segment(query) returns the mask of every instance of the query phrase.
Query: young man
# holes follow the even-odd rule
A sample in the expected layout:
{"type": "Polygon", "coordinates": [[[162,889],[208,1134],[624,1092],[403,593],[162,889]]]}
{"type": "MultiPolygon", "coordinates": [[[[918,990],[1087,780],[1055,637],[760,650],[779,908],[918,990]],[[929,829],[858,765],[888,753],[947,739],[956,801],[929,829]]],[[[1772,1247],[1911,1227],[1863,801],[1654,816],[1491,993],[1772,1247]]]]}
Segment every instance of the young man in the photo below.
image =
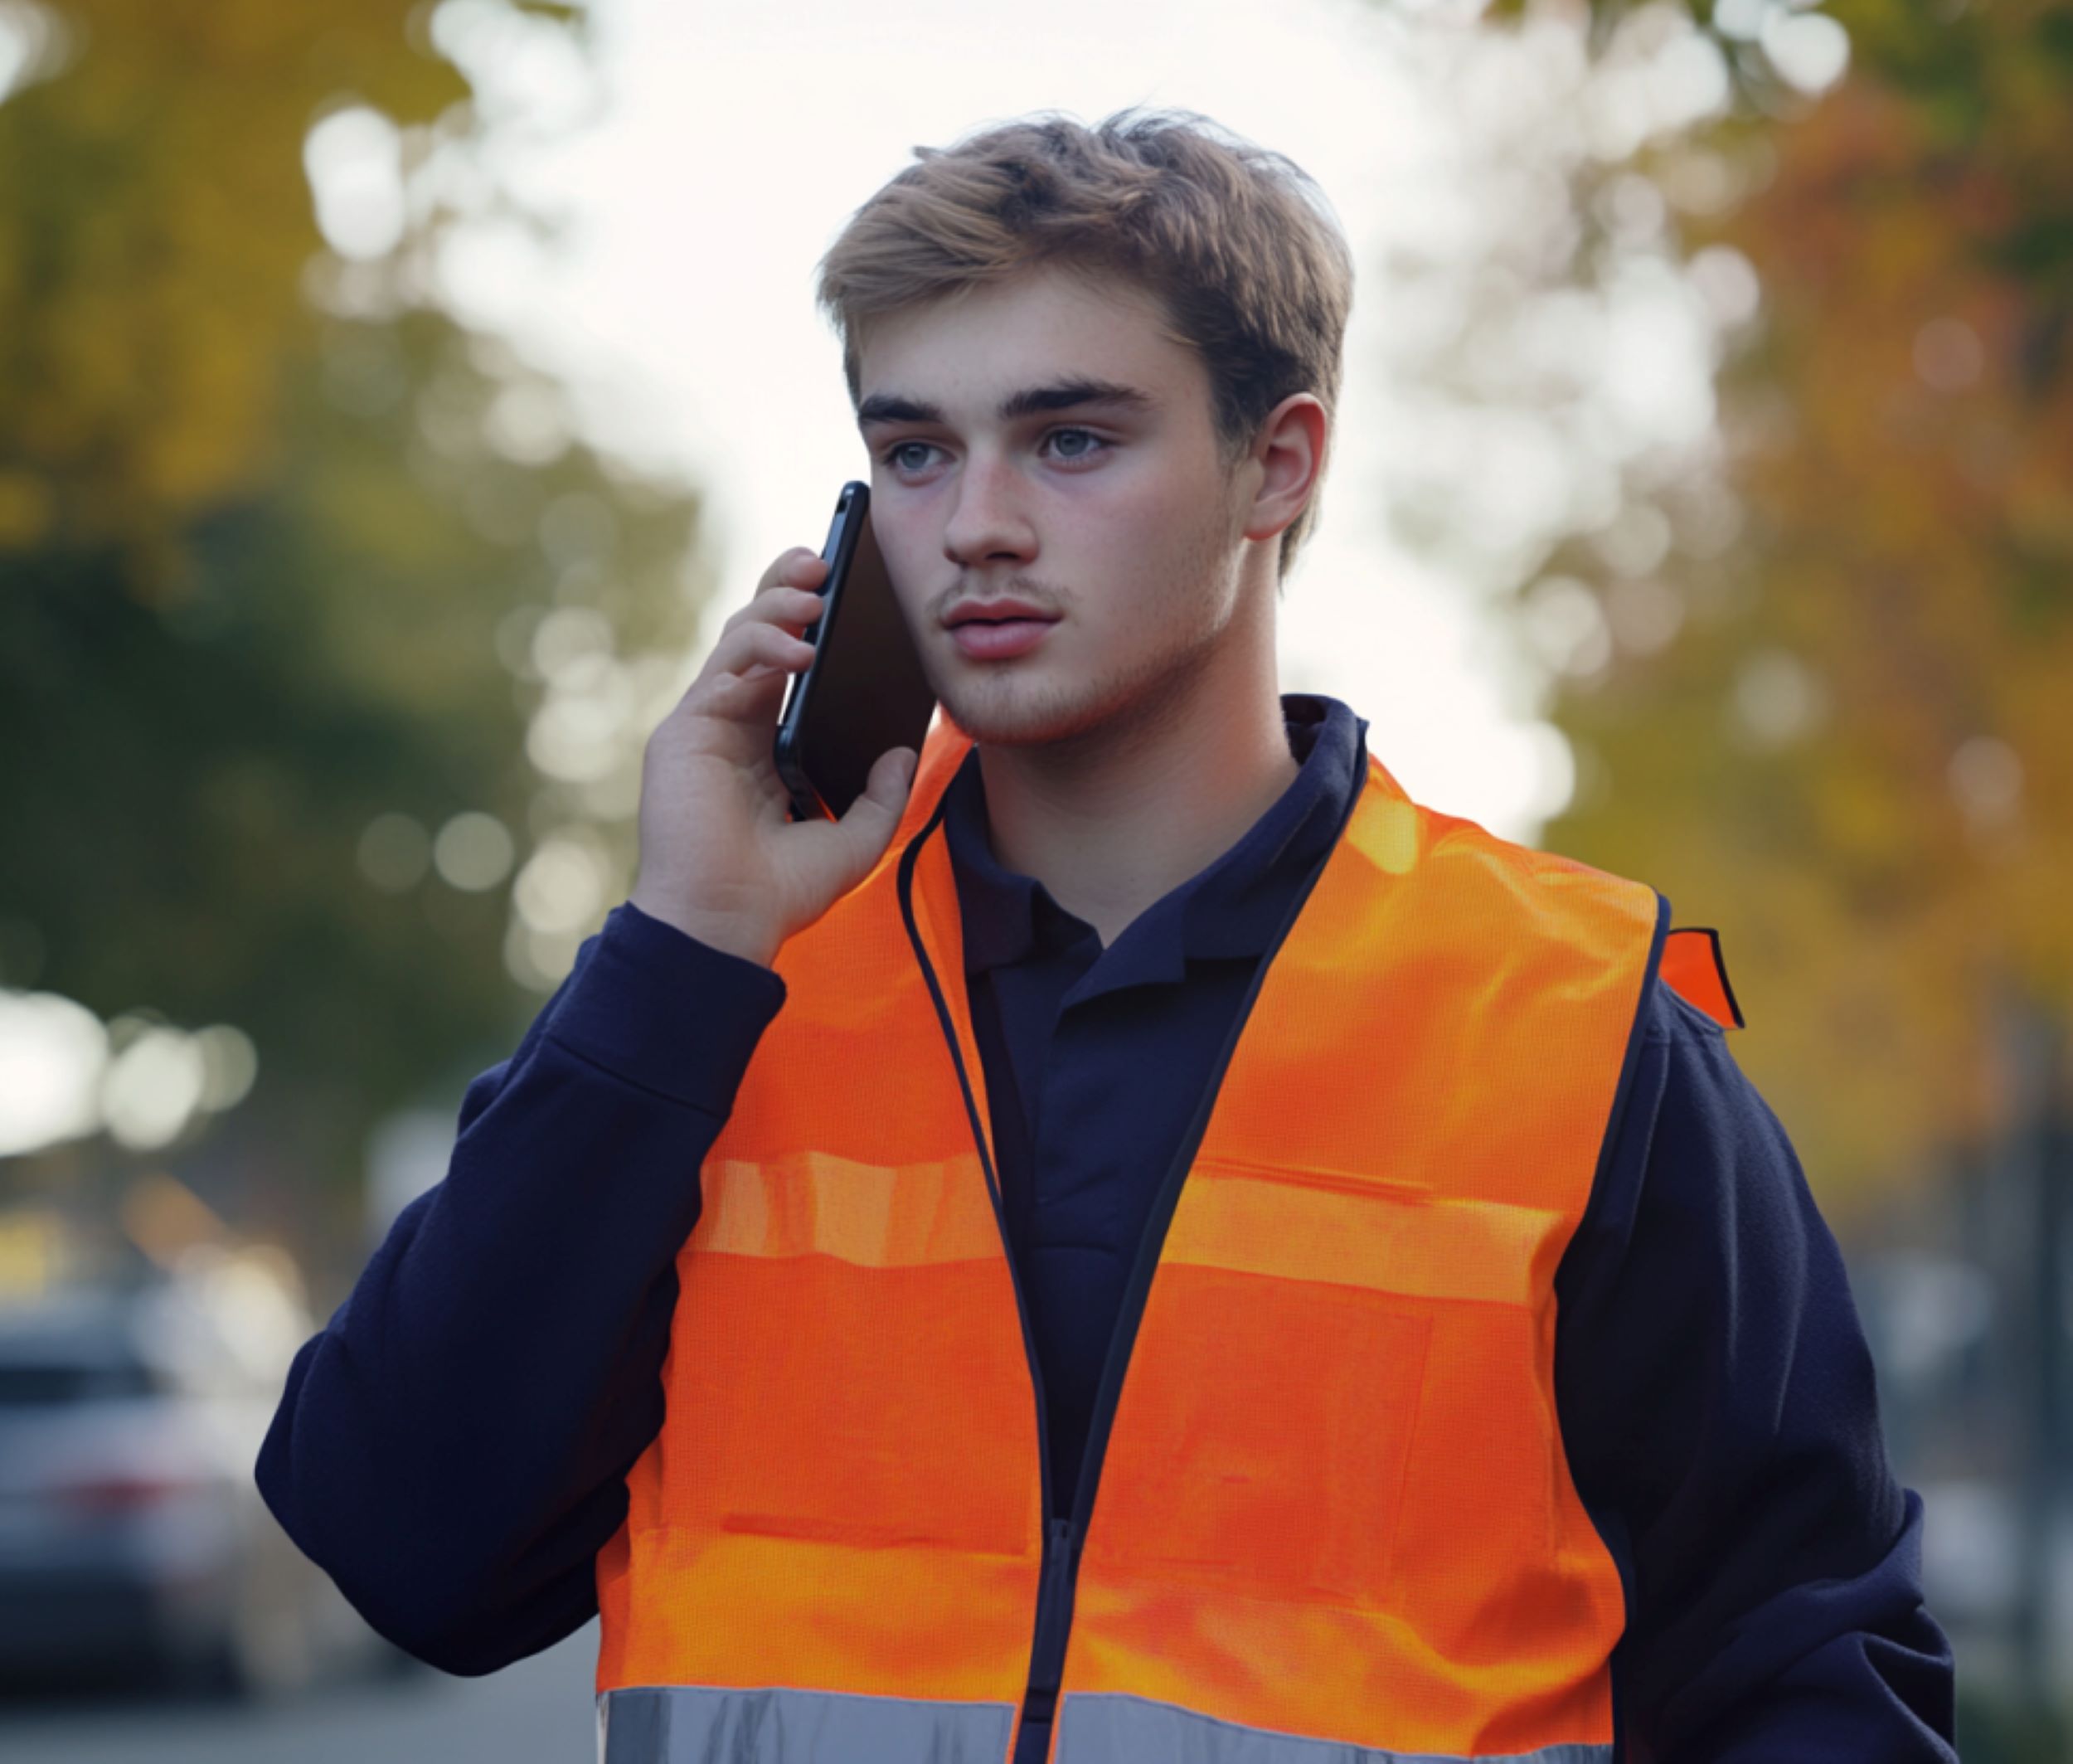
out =
{"type": "Polygon", "coordinates": [[[680,1761],[1522,1759],[1541,1762],[1951,1760],[1952,1660],[1919,1588],[1920,1499],[1894,1481],[1842,1265],[1782,1131],[1726,1052],[1732,1000],[1651,888],[1509,843],[1406,798],[1342,702],[1276,690],[1274,596],[1316,511],[1338,385],[1352,260],[1294,168],[1179,117],[1124,114],[1100,126],[1030,119],[927,153],[861,209],[823,267],[872,474],[874,527],[943,710],[914,773],[889,753],[842,823],[790,823],[769,746],[824,566],[805,550],[778,558],[648,750],[639,877],[512,1058],[470,1086],[448,1178],[403,1214],[348,1301],[299,1358],[258,1471],[274,1512],[380,1630],[450,1671],[493,1671],[601,1615],[600,1750],[610,1764],[680,1761]]]}

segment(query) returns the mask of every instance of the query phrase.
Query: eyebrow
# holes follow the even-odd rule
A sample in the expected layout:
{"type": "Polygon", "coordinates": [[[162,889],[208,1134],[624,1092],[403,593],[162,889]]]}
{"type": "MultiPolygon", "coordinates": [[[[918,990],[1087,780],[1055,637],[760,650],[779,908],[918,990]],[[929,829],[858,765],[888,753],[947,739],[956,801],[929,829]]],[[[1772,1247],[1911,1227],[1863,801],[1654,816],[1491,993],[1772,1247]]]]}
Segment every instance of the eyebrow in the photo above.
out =
{"type": "MultiPolygon", "coordinates": [[[[1076,376],[1025,388],[1008,395],[998,406],[997,419],[1004,425],[1036,414],[1102,406],[1140,412],[1154,407],[1158,401],[1148,392],[1119,382],[1076,376]]],[[[928,401],[901,394],[879,393],[865,399],[858,406],[857,420],[860,429],[895,422],[942,423],[946,420],[941,407],[928,401]]]]}

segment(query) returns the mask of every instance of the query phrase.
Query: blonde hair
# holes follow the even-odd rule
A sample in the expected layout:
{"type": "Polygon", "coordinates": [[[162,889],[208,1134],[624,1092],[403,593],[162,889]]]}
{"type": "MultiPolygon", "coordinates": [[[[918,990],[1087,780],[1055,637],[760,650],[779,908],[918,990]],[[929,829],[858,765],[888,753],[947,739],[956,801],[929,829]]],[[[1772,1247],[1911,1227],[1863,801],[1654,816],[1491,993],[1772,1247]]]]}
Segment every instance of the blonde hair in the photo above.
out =
{"type": "MultiPolygon", "coordinates": [[[[1245,458],[1268,413],[1293,392],[1313,393],[1334,423],[1353,279],[1352,254],[1323,192],[1294,162],[1245,141],[1197,112],[1129,107],[1091,129],[1059,112],[1038,112],[967,135],[948,149],[915,146],[915,158],[858,208],[820,262],[817,303],[839,333],[852,407],[861,400],[859,334],[871,318],[1046,265],[1131,282],[1155,298],[1172,340],[1194,350],[1206,368],[1219,452],[1227,472],[1245,458]]],[[[1284,578],[1318,516],[1318,488],[1280,537],[1278,579],[1284,578]]]]}

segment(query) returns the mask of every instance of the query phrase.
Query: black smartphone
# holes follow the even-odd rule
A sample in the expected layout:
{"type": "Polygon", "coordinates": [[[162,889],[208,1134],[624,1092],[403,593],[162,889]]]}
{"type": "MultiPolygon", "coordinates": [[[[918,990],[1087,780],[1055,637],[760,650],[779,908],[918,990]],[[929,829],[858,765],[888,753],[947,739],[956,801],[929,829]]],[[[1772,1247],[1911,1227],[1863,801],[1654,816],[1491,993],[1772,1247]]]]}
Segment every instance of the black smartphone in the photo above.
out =
{"type": "Polygon", "coordinates": [[[839,819],[865,790],[872,765],[886,751],[905,746],[919,755],[937,703],[869,523],[870,488],[865,482],[851,481],[841,490],[823,556],[829,566],[820,589],[824,610],[803,634],[817,651],[806,668],[792,677],[774,741],[774,762],[792,799],[791,819],[839,819]]]}

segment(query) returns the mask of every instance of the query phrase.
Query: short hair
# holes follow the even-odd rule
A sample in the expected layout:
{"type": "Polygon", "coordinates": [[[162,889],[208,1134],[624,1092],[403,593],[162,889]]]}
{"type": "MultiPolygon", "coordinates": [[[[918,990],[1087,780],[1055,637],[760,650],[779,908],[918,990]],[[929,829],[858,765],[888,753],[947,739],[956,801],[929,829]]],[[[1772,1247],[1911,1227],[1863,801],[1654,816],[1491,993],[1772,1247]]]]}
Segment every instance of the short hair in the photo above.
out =
{"type": "MultiPolygon", "coordinates": [[[[1133,283],[1155,298],[1172,340],[1194,350],[1206,368],[1219,453],[1227,471],[1245,459],[1269,412],[1291,393],[1314,394],[1334,425],[1355,270],[1344,234],[1321,190],[1291,159],[1255,146],[1197,112],[1131,106],[1091,128],[1058,111],[1037,112],[969,134],[947,149],[915,146],[915,158],[858,208],[820,261],[817,304],[837,329],[852,407],[862,400],[859,334],[871,318],[1048,265],[1133,283]]],[[[1320,486],[1280,537],[1277,579],[1284,578],[1318,518],[1320,486]]]]}

